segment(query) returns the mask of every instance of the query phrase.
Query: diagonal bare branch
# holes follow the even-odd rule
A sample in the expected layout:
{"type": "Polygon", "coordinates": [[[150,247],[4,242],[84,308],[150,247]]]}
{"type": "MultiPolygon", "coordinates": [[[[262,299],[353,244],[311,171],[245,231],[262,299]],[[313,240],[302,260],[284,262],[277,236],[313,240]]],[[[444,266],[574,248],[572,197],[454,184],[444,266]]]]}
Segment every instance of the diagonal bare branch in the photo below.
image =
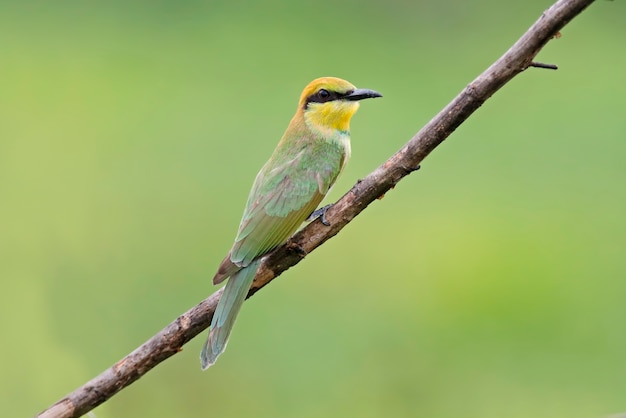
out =
{"type": "MultiPolygon", "coordinates": [[[[306,255],[335,235],[371,203],[393,188],[401,179],[418,168],[421,161],[429,154],[492,95],[511,79],[529,67],[548,68],[554,69],[555,66],[532,62],[535,56],[566,24],[591,4],[594,0],[559,0],[547,10],[509,50],[471,83],[394,155],[366,177],[359,182],[328,210],[326,216],[331,225],[326,227],[317,219],[295,235],[285,244],[275,250],[267,256],[258,272],[249,295],[255,293],[283,272],[303,259],[306,255]]],[[[117,363],[37,415],[40,418],[63,418],[78,417],[90,411],[138,379],[161,362],[182,350],[182,346],[208,327],[221,293],[221,289],[181,316],[117,363]]]]}

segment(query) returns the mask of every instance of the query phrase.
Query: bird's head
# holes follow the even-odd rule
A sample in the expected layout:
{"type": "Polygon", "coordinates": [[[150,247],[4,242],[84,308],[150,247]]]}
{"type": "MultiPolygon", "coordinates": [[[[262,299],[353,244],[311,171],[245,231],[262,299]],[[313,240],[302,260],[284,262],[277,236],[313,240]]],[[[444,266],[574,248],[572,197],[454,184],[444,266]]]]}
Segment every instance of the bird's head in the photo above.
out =
{"type": "Polygon", "coordinates": [[[305,121],[309,127],[321,131],[349,131],[351,118],[358,109],[360,100],[370,98],[382,97],[381,93],[366,89],[357,89],[354,85],[343,79],[332,77],[323,77],[314,80],[305,87],[300,98],[299,111],[303,112],[305,121]]]}

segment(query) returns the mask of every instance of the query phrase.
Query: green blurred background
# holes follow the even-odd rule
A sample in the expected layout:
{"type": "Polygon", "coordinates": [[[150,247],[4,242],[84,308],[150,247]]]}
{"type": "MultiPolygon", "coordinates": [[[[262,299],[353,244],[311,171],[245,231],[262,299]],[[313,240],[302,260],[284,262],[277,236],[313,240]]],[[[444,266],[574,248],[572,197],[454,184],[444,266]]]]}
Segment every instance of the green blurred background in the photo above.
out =
{"type": "MultiPolygon", "coordinates": [[[[371,2],[322,0],[315,2],[120,2],[5,2],[0,5],[0,312],[3,332],[0,347],[0,417],[32,416],[113,364],[176,317],[215,290],[209,280],[232,242],[252,179],[271,152],[292,115],[301,89],[316,76],[333,75],[384,93],[384,99],[365,102],[352,123],[353,159],[328,200],[334,200],[399,148],[470,81],[497,58],[531,25],[551,1],[504,2],[493,0],[442,2],[436,0],[371,2]]],[[[413,174],[333,239],[245,304],[226,353],[209,372],[200,372],[198,355],[204,335],[95,411],[98,417],[410,417],[601,417],[626,411],[626,163],[626,26],[626,4],[600,0],[574,21],[537,58],[561,66],[558,71],[530,69],[493,97],[413,174]]]]}

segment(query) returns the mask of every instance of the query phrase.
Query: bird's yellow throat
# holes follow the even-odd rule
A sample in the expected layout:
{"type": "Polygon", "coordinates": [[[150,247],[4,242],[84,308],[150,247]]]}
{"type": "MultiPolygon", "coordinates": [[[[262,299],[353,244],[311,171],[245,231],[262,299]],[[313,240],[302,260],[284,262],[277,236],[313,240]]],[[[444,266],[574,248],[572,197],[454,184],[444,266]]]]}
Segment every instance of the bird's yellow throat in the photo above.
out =
{"type": "Polygon", "coordinates": [[[359,102],[343,101],[331,101],[323,103],[310,103],[304,113],[305,119],[308,126],[313,129],[320,131],[336,130],[343,131],[349,131],[351,117],[355,114],[359,107],[359,102]]]}

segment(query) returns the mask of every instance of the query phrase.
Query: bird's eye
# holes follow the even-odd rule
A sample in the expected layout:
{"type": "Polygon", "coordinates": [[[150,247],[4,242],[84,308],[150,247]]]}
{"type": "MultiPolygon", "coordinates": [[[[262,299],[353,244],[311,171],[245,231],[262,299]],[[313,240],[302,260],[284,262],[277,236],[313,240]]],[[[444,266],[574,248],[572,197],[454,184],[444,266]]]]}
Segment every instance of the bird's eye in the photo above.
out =
{"type": "Polygon", "coordinates": [[[331,95],[330,94],[327,90],[323,89],[320,89],[318,93],[319,97],[325,99],[323,98],[327,98],[331,95]]]}

